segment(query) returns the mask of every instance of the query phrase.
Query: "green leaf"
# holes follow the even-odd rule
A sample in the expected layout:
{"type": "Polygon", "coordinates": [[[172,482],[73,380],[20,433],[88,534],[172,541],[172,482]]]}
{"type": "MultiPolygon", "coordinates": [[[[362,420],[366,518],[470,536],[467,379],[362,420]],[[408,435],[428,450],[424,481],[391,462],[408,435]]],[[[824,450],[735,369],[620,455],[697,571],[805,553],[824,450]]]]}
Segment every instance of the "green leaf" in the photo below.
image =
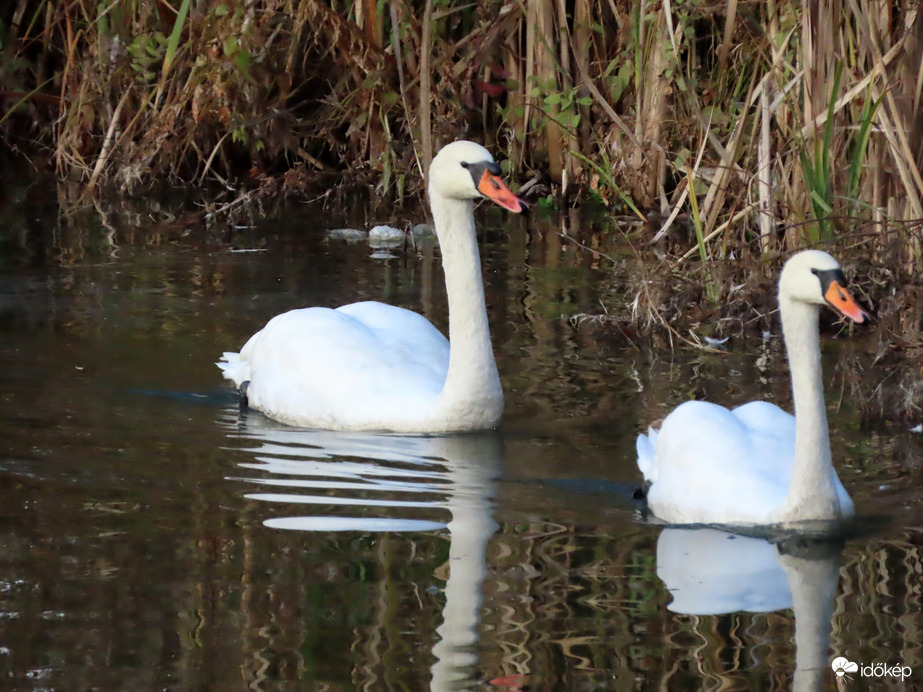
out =
{"type": "Polygon", "coordinates": [[[214,12],[215,16],[222,17],[228,14],[230,10],[226,5],[222,3],[215,7],[214,12]]]}
{"type": "Polygon", "coordinates": [[[167,46],[162,69],[162,77],[165,79],[169,73],[175,55],[178,48],[179,41],[189,8],[190,0],[182,0],[167,46]]]}
{"type": "MultiPolygon", "coordinates": [[[[107,3],[103,2],[100,2],[97,9],[98,14],[97,25],[97,29],[100,37],[107,37],[109,34],[109,29],[108,20],[105,11],[107,3]]],[[[0,28],[2,28],[2,22],[0,22],[0,28]]]]}
{"type": "Polygon", "coordinates": [[[824,200],[819,191],[815,189],[810,192],[810,196],[815,205],[828,214],[832,212],[832,208],[825,199],[824,200]]]}
{"type": "Polygon", "coordinates": [[[237,54],[237,59],[236,61],[238,69],[243,73],[249,75],[250,59],[250,55],[248,51],[242,48],[241,48],[237,54]]]}
{"type": "Polygon", "coordinates": [[[225,39],[223,43],[223,48],[224,54],[228,57],[233,57],[237,52],[239,46],[237,37],[233,35],[228,35],[225,39]]]}
{"type": "Polygon", "coordinates": [[[545,96],[544,103],[547,105],[557,105],[561,103],[561,95],[556,93],[552,93],[545,96]]]}
{"type": "Polygon", "coordinates": [[[126,52],[134,58],[139,60],[144,52],[142,37],[140,36],[135,38],[135,39],[131,44],[126,47],[126,52]]]}

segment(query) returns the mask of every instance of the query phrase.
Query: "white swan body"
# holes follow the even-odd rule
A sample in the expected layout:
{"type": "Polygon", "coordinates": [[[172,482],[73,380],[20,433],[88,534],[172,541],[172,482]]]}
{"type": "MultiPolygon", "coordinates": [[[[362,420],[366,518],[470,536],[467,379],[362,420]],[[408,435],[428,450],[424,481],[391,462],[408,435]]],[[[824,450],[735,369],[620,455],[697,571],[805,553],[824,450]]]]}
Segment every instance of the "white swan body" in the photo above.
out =
{"type": "Polygon", "coordinates": [[[503,412],[503,394],[491,346],[474,222],[472,199],[486,197],[515,213],[526,207],[496,176],[501,172],[486,148],[461,140],[444,147],[430,164],[430,202],[442,255],[447,289],[451,343],[428,321],[412,311],[376,302],[355,303],[333,310],[325,308],[305,308],[278,315],[252,337],[238,353],[225,353],[218,365],[238,387],[245,383],[248,405],[286,424],[333,430],[366,430],[423,433],[476,430],[496,427],[503,412]]]}
{"type": "Polygon", "coordinates": [[[853,515],[854,505],[839,479],[832,464],[822,384],[818,322],[819,306],[828,303],[844,316],[861,323],[868,317],[849,295],[838,263],[827,253],[811,250],[794,255],[786,264],[779,282],[779,300],[784,336],[789,359],[796,417],[767,402],[751,402],[732,410],[708,402],[690,401],[679,406],[665,419],[659,431],[651,430],[637,438],[638,464],[648,486],[646,502],[655,516],[671,524],[715,524],[736,525],[769,524],[836,519],[853,515]]]}

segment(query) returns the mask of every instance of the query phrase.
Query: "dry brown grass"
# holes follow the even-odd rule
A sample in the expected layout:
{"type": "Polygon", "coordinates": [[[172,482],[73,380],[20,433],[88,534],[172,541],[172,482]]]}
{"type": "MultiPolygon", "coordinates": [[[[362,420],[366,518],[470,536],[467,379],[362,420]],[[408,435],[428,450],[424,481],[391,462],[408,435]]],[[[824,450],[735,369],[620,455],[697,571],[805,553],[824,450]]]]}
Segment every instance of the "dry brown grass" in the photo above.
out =
{"type": "MultiPolygon", "coordinates": [[[[456,137],[480,138],[511,161],[512,175],[542,179],[564,198],[594,194],[616,207],[625,201],[668,217],[691,213],[689,184],[693,185],[704,242],[676,248],[680,255],[772,254],[826,238],[898,229],[903,241],[900,260],[907,268],[920,261],[923,244],[915,222],[923,218],[923,152],[921,19],[916,2],[885,3],[879,0],[801,2],[676,2],[485,0],[460,7],[398,0],[385,3],[266,0],[202,3],[176,2],[59,3],[19,0],[0,17],[3,30],[3,134],[17,149],[30,137],[50,147],[59,175],[84,179],[89,189],[139,190],[157,181],[218,182],[231,188],[256,187],[287,172],[290,184],[306,184],[326,172],[350,172],[349,181],[374,184],[379,193],[401,198],[418,185],[435,148],[456,137]]],[[[652,227],[649,237],[665,234],[666,225],[652,227]]]]}

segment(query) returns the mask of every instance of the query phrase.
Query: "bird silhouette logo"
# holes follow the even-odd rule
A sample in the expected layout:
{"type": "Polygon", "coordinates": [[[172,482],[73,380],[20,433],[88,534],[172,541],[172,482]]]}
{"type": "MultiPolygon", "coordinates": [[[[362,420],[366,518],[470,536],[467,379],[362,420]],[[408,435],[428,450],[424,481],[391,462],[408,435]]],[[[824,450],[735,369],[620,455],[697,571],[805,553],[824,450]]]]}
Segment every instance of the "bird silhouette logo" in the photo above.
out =
{"type": "Polygon", "coordinates": [[[858,672],[859,667],[857,663],[850,661],[844,657],[841,656],[834,659],[831,665],[835,675],[839,678],[845,677],[848,679],[852,679],[847,673],[854,673],[858,672]]]}

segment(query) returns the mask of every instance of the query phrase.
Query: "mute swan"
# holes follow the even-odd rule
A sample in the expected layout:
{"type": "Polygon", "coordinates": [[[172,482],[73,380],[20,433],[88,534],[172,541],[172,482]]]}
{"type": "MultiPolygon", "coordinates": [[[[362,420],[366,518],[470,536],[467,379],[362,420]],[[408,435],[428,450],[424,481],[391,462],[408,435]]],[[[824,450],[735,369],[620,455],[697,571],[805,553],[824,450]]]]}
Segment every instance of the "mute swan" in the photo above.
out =
{"type": "Polygon", "coordinates": [[[367,430],[422,433],[490,429],[499,423],[503,408],[503,394],[491,347],[473,213],[473,199],[484,197],[517,214],[527,207],[499,180],[500,167],[485,148],[472,142],[460,141],[445,146],[433,159],[429,172],[429,197],[444,268],[448,299],[450,343],[426,318],[408,310],[376,302],[361,302],[334,309],[315,307],[289,311],[273,318],[236,353],[226,352],[217,366],[241,389],[250,406],[285,424],[332,430],[367,430]]]}
{"type": "Polygon", "coordinates": [[[789,360],[796,417],[772,404],[755,400],[732,410],[702,401],[685,402],[668,415],[658,433],[652,429],[637,438],[638,465],[648,485],[647,502],[654,515],[670,524],[770,524],[814,520],[830,520],[853,515],[854,506],[833,468],[823,392],[818,321],[820,306],[827,303],[841,315],[862,324],[868,317],[846,290],[843,273],[835,259],[822,251],[807,250],[790,257],[780,276],[778,297],[784,338],[789,360]]]}

